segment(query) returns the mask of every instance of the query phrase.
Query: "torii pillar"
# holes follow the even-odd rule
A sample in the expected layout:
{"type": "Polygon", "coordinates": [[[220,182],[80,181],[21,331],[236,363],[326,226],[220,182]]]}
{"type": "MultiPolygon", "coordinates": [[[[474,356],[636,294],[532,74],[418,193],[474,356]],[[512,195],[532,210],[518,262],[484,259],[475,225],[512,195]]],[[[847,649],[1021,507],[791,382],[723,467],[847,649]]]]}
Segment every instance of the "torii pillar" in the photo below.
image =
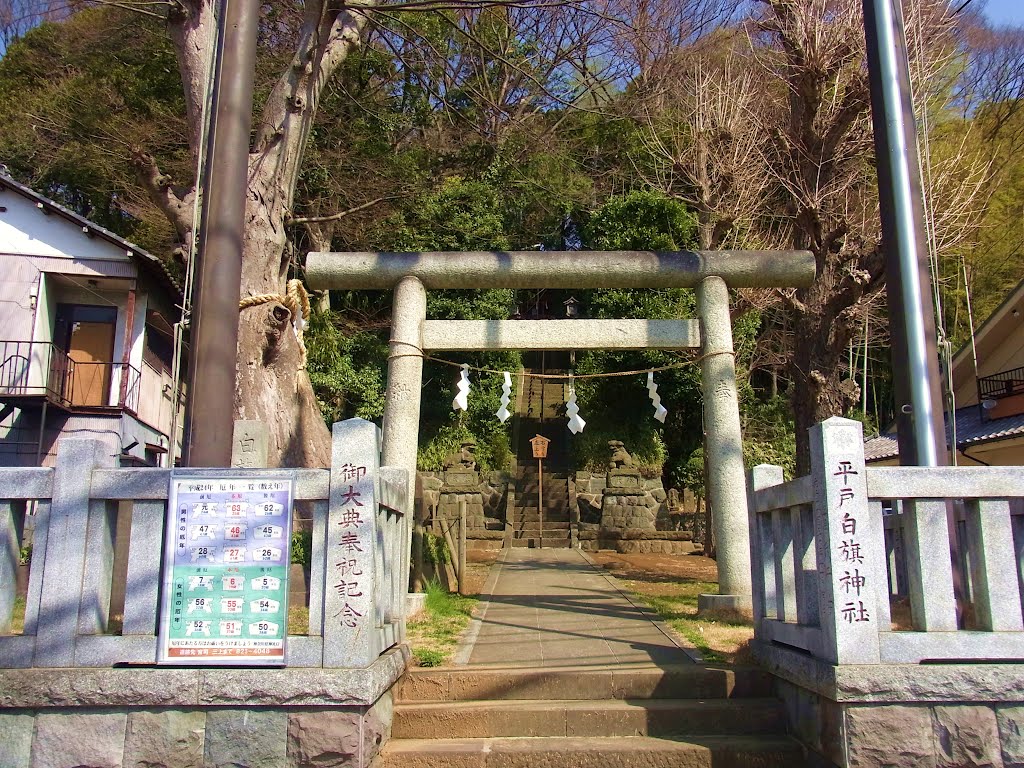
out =
{"type": "Polygon", "coordinates": [[[715,540],[717,544],[716,562],[718,574],[719,595],[701,594],[698,598],[698,610],[732,610],[748,615],[751,611],[751,574],[748,511],[742,448],[742,439],[734,360],[728,289],[722,277],[712,276],[701,281],[696,289],[698,311],[701,321],[701,382],[705,436],[705,463],[711,469],[707,473],[707,498],[711,506],[715,540]]]}

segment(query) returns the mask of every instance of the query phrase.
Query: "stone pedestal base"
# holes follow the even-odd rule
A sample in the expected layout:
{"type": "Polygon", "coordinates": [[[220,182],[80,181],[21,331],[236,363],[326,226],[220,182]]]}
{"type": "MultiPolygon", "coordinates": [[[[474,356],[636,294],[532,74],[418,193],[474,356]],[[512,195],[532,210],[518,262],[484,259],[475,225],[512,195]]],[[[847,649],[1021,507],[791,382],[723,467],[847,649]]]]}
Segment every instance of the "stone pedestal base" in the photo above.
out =
{"type": "Polygon", "coordinates": [[[409,592],[406,596],[406,602],[405,606],[406,614],[406,619],[411,619],[424,610],[426,599],[426,592],[417,593],[413,592],[409,592]]]}
{"type": "Polygon", "coordinates": [[[38,766],[88,766],[106,768],[141,765],[180,768],[221,765],[275,768],[286,766],[370,766],[389,737],[393,716],[392,688],[409,663],[408,649],[401,645],[362,669],[292,668],[270,669],[222,668],[120,668],[0,669],[0,766],[11,768],[38,766]]]}
{"type": "Polygon", "coordinates": [[[1024,671],[1019,664],[886,664],[833,666],[798,652],[755,640],[750,649],[758,665],[775,676],[774,691],[786,710],[793,736],[808,748],[808,765],[847,768],[862,766],[1019,766],[1024,764],[1024,706],[1024,671]]]}
{"type": "Polygon", "coordinates": [[[748,618],[752,617],[752,600],[750,595],[699,594],[698,599],[698,615],[708,612],[733,612],[748,618]]]}

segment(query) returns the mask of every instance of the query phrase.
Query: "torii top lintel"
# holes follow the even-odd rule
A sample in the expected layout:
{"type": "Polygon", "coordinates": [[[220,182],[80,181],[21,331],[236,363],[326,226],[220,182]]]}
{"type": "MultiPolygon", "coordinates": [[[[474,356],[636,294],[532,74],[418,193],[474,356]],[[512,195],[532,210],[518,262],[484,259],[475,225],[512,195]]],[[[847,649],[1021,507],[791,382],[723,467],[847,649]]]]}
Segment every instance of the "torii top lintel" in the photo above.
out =
{"type": "Polygon", "coordinates": [[[721,250],[664,252],[646,251],[525,251],[389,253],[377,252],[310,253],[307,258],[306,275],[309,287],[315,290],[334,289],[392,289],[405,276],[415,276],[428,289],[526,288],[675,288],[694,287],[707,277],[719,276],[731,287],[807,287],[814,281],[815,259],[809,251],[755,251],[721,250]]]}

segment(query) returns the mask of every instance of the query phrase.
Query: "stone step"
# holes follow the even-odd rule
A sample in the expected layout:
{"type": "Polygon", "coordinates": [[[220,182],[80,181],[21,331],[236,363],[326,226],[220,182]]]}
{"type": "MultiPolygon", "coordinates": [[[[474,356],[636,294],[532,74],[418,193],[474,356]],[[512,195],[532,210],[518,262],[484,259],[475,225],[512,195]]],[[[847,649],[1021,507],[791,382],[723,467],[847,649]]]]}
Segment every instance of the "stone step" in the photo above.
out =
{"type": "Polygon", "coordinates": [[[565,538],[559,538],[545,535],[542,542],[537,538],[513,538],[510,542],[511,546],[517,548],[541,548],[542,543],[544,549],[551,548],[571,548],[571,539],[567,537],[565,538]]]}
{"type": "Polygon", "coordinates": [[[536,700],[469,702],[426,702],[395,705],[392,738],[427,739],[441,733],[447,738],[566,737],[616,736],[621,737],[647,736],[663,738],[690,736],[756,735],[783,734],[787,725],[780,700],[768,699],[716,700],[536,700]]]}
{"type": "Polygon", "coordinates": [[[536,669],[510,668],[414,668],[406,672],[395,687],[395,698],[398,703],[449,701],[513,700],[680,699],[729,699],[764,698],[772,695],[772,678],[767,672],[753,667],[717,667],[692,664],[655,666],[626,664],[603,667],[571,667],[536,669]]]}
{"type": "Polygon", "coordinates": [[[532,548],[557,549],[571,548],[572,542],[570,538],[566,537],[548,536],[546,534],[541,542],[541,537],[535,535],[523,537],[513,537],[508,544],[515,548],[532,548]]]}
{"type": "MultiPolygon", "coordinates": [[[[516,474],[516,479],[522,481],[531,481],[535,483],[537,478],[537,468],[535,464],[528,464],[521,465],[516,474]]],[[[552,482],[567,484],[569,479],[569,473],[565,471],[551,471],[546,469],[544,476],[545,483],[552,482]]]]}
{"type": "Polygon", "coordinates": [[[796,768],[805,764],[803,751],[797,742],[787,737],[752,737],[693,737],[685,741],[645,737],[529,738],[463,739],[392,739],[378,757],[380,768],[529,768],[567,766],[575,768],[796,768]]]}
{"type": "MultiPolygon", "coordinates": [[[[515,509],[522,510],[536,509],[538,505],[538,501],[535,494],[533,497],[521,498],[517,498],[516,502],[515,509]]],[[[545,493],[544,504],[544,508],[554,507],[568,509],[568,500],[564,497],[560,499],[556,498],[550,498],[545,493]]]]}
{"type": "MultiPolygon", "coordinates": [[[[537,530],[541,528],[541,521],[537,520],[517,520],[513,522],[513,529],[516,531],[522,531],[537,530]]],[[[569,530],[571,524],[567,521],[550,520],[546,516],[543,522],[543,528],[545,531],[550,530],[569,530]]]]}
{"type": "Polygon", "coordinates": [[[536,537],[541,535],[541,531],[544,530],[544,539],[569,539],[569,530],[568,523],[563,523],[560,527],[557,523],[551,524],[545,521],[543,529],[539,524],[535,522],[530,524],[512,526],[512,536],[519,539],[526,537],[536,537]]]}
{"type": "MultiPolygon", "coordinates": [[[[543,529],[554,529],[567,530],[571,528],[571,523],[565,519],[564,514],[560,520],[558,516],[550,516],[545,513],[543,524],[543,529]]],[[[513,519],[511,526],[513,530],[538,530],[541,526],[541,522],[535,516],[531,519],[527,519],[517,518],[513,519]]]]}
{"type": "MultiPolygon", "coordinates": [[[[512,513],[512,522],[536,522],[542,518],[536,507],[532,509],[527,508],[524,510],[517,511],[512,513]]],[[[545,509],[544,514],[544,520],[558,520],[562,522],[568,522],[570,512],[566,509],[545,509]]]]}

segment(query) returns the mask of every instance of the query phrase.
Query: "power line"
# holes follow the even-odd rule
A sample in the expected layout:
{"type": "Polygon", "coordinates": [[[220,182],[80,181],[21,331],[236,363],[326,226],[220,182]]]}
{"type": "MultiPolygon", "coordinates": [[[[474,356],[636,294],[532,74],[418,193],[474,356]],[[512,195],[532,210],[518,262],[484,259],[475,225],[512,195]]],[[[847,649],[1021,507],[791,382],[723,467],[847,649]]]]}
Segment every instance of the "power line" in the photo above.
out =
{"type": "Polygon", "coordinates": [[[964,0],[964,2],[951,14],[951,18],[956,16],[971,4],[974,0],[964,0]]]}

